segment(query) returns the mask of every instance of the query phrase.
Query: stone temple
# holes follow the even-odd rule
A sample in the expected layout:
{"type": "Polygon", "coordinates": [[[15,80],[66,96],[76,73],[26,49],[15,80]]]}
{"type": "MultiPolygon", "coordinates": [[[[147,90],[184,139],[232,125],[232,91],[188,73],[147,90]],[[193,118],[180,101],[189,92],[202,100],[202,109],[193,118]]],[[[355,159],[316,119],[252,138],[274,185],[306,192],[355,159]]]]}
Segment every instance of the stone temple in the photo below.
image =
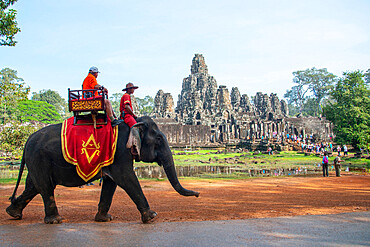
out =
{"type": "Polygon", "coordinates": [[[171,146],[213,146],[229,144],[245,144],[250,148],[257,147],[262,142],[266,144],[270,139],[283,143],[288,134],[297,138],[311,139],[311,141],[328,141],[332,135],[332,123],[322,118],[289,117],[288,104],[284,100],[280,100],[275,93],[269,95],[258,92],[251,101],[247,94],[241,94],[237,87],[233,87],[231,91],[224,85],[217,85],[216,79],[208,73],[208,69],[202,54],[195,54],[192,63],[189,76],[183,79],[181,93],[178,97],[177,105],[175,109],[172,95],[159,90],[154,99],[154,109],[152,116],[166,136],[171,146]]]}

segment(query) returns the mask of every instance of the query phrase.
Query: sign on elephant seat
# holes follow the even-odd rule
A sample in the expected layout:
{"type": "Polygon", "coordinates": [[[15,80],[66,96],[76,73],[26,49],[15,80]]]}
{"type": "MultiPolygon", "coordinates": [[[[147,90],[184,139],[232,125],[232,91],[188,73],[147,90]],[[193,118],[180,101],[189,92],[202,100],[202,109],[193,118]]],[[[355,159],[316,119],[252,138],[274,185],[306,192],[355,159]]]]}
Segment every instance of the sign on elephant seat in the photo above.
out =
{"type": "MultiPolygon", "coordinates": [[[[95,176],[100,171],[101,167],[107,166],[113,163],[116,149],[118,134],[118,128],[116,125],[113,129],[110,124],[102,125],[98,129],[91,125],[80,126],[78,125],[74,125],[74,118],[72,117],[63,122],[61,136],[62,152],[65,160],[69,163],[75,165],[78,174],[86,182],[95,176]]],[[[108,123],[111,121],[108,117],[108,123]]]]}

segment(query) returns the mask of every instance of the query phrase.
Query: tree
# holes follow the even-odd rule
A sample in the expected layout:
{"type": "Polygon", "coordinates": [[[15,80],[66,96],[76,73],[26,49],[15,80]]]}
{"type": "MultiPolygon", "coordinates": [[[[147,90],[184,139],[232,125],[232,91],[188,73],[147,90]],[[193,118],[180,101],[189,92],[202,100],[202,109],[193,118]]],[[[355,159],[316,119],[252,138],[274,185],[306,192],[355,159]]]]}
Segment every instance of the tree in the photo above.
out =
{"type": "Polygon", "coordinates": [[[298,107],[296,105],[292,104],[288,104],[289,114],[289,116],[297,116],[299,113],[300,115],[298,107]]]}
{"type": "Polygon", "coordinates": [[[7,152],[12,152],[12,157],[20,159],[22,156],[24,146],[26,142],[30,135],[42,127],[38,125],[34,125],[22,124],[16,121],[14,121],[4,126],[0,134],[0,150],[7,152]]]}
{"type": "Polygon", "coordinates": [[[110,102],[111,100],[112,107],[118,118],[120,115],[120,101],[123,95],[123,93],[113,93],[115,94],[111,94],[113,95],[109,97],[110,102]]]}
{"type": "Polygon", "coordinates": [[[154,100],[151,96],[147,95],[142,99],[138,97],[136,97],[136,101],[139,109],[140,114],[143,115],[148,115],[153,112],[154,106],[154,100]]]}
{"type": "Polygon", "coordinates": [[[302,113],[304,103],[305,103],[306,98],[306,94],[309,90],[308,84],[304,79],[304,71],[295,71],[297,72],[293,72],[294,77],[292,82],[298,85],[292,87],[291,90],[287,90],[287,91],[284,95],[288,102],[288,104],[292,104],[296,106],[299,110],[299,113],[302,113]]]}
{"type": "Polygon", "coordinates": [[[37,101],[44,101],[54,106],[58,113],[63,117],[65,116],[68,110],[67,108],[68,108],[67,102],[60,96],[58,92],[49,89],[47,90],[44,89],[39,92],[40,93],[33,92],[32,100],[37,101]]]}
{"type": "Polygon", "coordinates": [[[303,107],[303,111],[305,116],[315,116],[317,114],[317,110],[319,107],[319,106],[316,99],[314,98],[308,98],[305,103],[303,107]]]}
{"type": "Polygon", "coordinates": [[[62,119],[60,115],[54,106],[44,101],[25,100],[18,103],[17,110],[23,114],[19,114],[19,119],[23,122],[36,121],[49,124],[60,122],[62,119]]]}
{"type": "Polygon", "coordinates": [[[330,100],[324,108],[324,114],[334,125],[334,133],[336,134],[335,141],[341,144],[350,144],[358,149],[365,147],[370,143],[370,92],[369,85],[364,80],[364,75],[359,71],[352,72],[344,72],[342,79],[341,77],[330,94],[330,100]]]}
{"type": "Polygon", "coordinates": [[[370,69],[368,69],[365,73],[364,75],[365,83],[370,84],[370,69]]]}
{"type": "MultiPolygon", "coordinates": [[[[307,69],[303,71],[299,71],[293,72],[294,77],[293,82],[297,84],[296,86],[293,86],[291,90],[287,90],[287,93],[283,96],[288,99],[288,104],[295,104],[299,109],[300,114],[306,110],[304,109],[310,109],[310,115],[318,116],[321,112],[320,106],[323,99],[328,95],[331,88],[336,79],[336,76],[328,72],[326,68],[320,69],[313,68],[311,69],[307,69]],[[307,96],[308,91],[312,93],[312,96],[307,96]],[[315,98],[316,103],[312,102],[311,98],[315,98]],[[309,103],[309,106],[305,106],[306,103],[309,103]]],[[[306,111],[304,115],[309,115],[306,111]]]]}
{"type": "Polygon", "coordinates": [[[30,90],[30,87],[27,87],[23,81],[23,79],[17,76],[17,71],[7,68],[5,68],[0,71],[0,122],[4,122],[8,119],[14,118],[15,117],[9,113],[16,108],[17,104],[19,101],[27,99],[27,96],[30,90]]]}
{"type": "MultiPolygon", "coordinates": [[[[154,107],[154,99],[150,96],[146,96],[142,99],[138,97],[133,97],[131,98],[133,107],[134,109],[132,110],[136,111],[135,105],[135,101],[136,101],[140,115],[147,115],[151,113],[153,111],[154,107]]],[[[109,98],[111,102],[114,111],[116,114],[118,118],[120,114],[120,102],[123,95],[123,93],[115,93],[110,97],[109,98]]]]}
{"type": "Polygon", "coordinates": [[[3,46],[13,46],[17,43],[14,39],[14,37],[19,31],[20,33],[20,28],[18,28],[16,20],[16,15],[17,11],[13,9],[6,10],[9,6],[14,4],[17,0],[0,0],[0,45],[3,46]]]}
{"type": "Polygon", "coordinates": [[[314,111],[314,113],[317,117],[321,112],[321,104],[323,99],[327,96],[328,96],[336,80],[336,76],[333,74],[328,72],[326,68],[320,69],[313,68],[305,71],[305,79],[308,83],[310,89],[313,94],[315,99],[316,99],[316,111],[314,111]]]}

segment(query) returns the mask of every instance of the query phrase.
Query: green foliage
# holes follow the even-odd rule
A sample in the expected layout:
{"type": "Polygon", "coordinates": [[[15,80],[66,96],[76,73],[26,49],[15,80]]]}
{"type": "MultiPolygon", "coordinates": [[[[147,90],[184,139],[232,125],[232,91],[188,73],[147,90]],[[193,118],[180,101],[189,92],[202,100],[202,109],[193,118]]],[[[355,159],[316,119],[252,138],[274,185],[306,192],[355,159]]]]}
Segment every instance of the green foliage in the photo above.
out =
{"type": "Polygon", "coordinates": [[[317,110],[319,107],[317,100],[314,98],[308,98],[306,101],[306,102],[303,107],[303,115],[306,116],[317,116],[317,110]]]}
{"type": "Polygon", "coordinates": [[[48,89],[49,90],[44,89],[39,92],[40,93],[33,92],[32,100],[37,101],[44,101],[54,106],[58,113],[63,117],[65,117],[68,112],[68,105],[65,99],[64,99],[60,96],[58,92],[48,89]]]}
{"type": "Polygon", "coordinates": [[[366,148],[370,142],[370,92],[369,85],[367,85],[363,79],[364,75],[359,71],[355,71],[353,72],[347,72],[343,73],[343,78],[340,79],[331,93],[331,100],[324,108],[324,113],[327,119],[331,121],[335,125],[334,132],[336,135],[335,141],[340,144],[347,144],[349,143],[356,148],[366,148]]]}
{"type": "Polygon", "coordinates": [[[20,30],[17,25],[16,18],[17,11],[13,9],[6,10],[9,6],[14,4],[17,0],[0,0],[0,45],[3,46],[13,46],[17,43],[14,39],[14,37],[20,30]]]}
{"type": "Polygon", "coordinates": [[[146,116],[144,115],[148,115],[153,112],[154,106],[154,99],[150,96],[146,96],[142,99],[136,96],[136,101],[139,108],[140,114],[146,116]]]}
{"type": "MultiPolygon", "coordinates": [[[[304,102],[305,104],[306,97],[307,96],[305,96],[308,90],[308,88],[307,86],[303,84],[298,84],[300,85],[294,86],[290,89],[292,90],[287,90],[287,91],[284,95],[284,96],[287,100],[289,105],[294,105],[298,108],[298,112],[301,113],[302,113],[304,102]]],[[[299,83],[301,82],[296,82],[299,83]]]]}
{"type": "Polygon", "coordinates": [[[123,93],[114,93],[113,95],[109,97],[110,102],[111,100],[112,107],[118,118],[120,114],[120,101],[123,95],[123,93]]]}
{"type": "Polygon", "coordinates": [[[370,69],[368,69],[364,74],[364,79],[366,84],[370,84],[370,69]]]}
{"type": "MultiPolygon", "coordinates": [[[[138,110],[141,116],[146,115],[148,115],[153,111],[154,107],[154,101],[152,97],[150,96],[145,96],[144,99],[138,98],[140,97],[135,97],[135,100],[137,104],[138,108],[138,110]]],[[[123,95],[123,93],[116,93],[109,97],[110,102],[111,101],[114,112],[119,115],[120,113],[119,109],[120,107],[120,102],[123,95]]],[[[132,101],[133,103],[134,105],[134,101],[132,101]]],[[[134,111],[136,110],[134,109],[133,109],[134,111]]]]}
{"type": "Polygon", "coordinates": [[[294,77],[293,81],[296,85],[294,86],[283,95],[288,100],[288,104],[293,104],[298,108],[300,113],[304,115],[308,115],[319,116],[321,112],[320,106],[323,100],[329,93],[331,89],[333,84],[336,80],[336,76],[326,70],[328,69],[318,69],[314,68],[301,71],[293,72],[294,77]],[[306,94],[311,91],[312,95],[310,97],[306,94]]]}
{"type": "Polygon", "coordinates": [[[289,114],[291,116],[295,116],[299,114],[299,109],[296,105],[292,104],[288,104],[289,114]]]}
{"type": "Polygon", "coordinates": [[[317,112],[316,113],[318,106],[316,99],[312,98],[307,98],[305,101],[305,102],[302,107],[302,113],[300,113],[299,109],[296,105],[292,104],[288,104],[289,111],[289,115],[292,116],[302,115],[303,116],[315,116],[317,112]]]}
{"type": "Polygon", "coordinates": [[[27,96],[30,90],[30,88],[25,85],[22,78],[17,76],[17,71],[9,68],[5,68],[0,71],[0,123],[3,123],[9,120],[16,119],[16,117],[10,113],[14,113],[16,108],[19,101],[27,99],[27,96]]]}
{"type": "Polygon", "coordinates": [[[62,119],[60,115],[56,110],[54,106],[46,102],[42,101],[25,100],[20,102],[19,103],[17,107],[19,119],[23,122],[36,121],[49,124],[60,122],[62,119]]]}
{"type": "Polygon", "coordinates": [[[23,125],[19,122],[11,122],[9,126],[4,127],[2,131],[0,133],[0,150],[2,150],[6,152],[12,152],[13,156],[20,157],[22,153],[23,149],[24,146],[29,136],[33,133],[39,129],[39,127],[32,126],[30,125],[23,125]]]}

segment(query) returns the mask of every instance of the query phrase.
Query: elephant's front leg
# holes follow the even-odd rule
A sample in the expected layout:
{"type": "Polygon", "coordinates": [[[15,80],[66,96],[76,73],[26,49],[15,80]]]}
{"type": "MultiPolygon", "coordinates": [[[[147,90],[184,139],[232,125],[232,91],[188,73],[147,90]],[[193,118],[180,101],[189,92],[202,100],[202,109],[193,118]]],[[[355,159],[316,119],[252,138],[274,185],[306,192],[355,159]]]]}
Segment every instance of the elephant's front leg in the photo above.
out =
{"type": "Polygon", "coordinates": [[[113,196],[115,192],[117,185],[112,179],[107,176],[106,176],[104,177],[103,178],[103,183],[101,192],[100,201],[98,207],[98,211],[95,217],[95,221],[102,222],[107,222],[112,220],[113,218],[108,212],[110,208],[112,201],[113,196]]]}
{"type": "Polygon", "coordinates": [[[156,211],[151,210],[137,178],[135,173],[132,168],[131,170],[127,171],[121,176],[116,180],[118,185],[123,188],[136,205],[141,214],[141,218],[143,223],[147,223],[154,219],[157,215],[156,211]]]}

